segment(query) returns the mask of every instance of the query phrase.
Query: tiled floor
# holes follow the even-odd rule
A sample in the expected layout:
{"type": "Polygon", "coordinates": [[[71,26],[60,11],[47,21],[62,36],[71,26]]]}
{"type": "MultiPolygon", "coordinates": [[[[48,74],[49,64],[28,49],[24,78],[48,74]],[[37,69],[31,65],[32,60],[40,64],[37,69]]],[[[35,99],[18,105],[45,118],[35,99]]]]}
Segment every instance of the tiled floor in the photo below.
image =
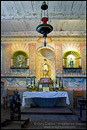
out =
{"type": "MultiPolygon", "coordinates": [[[[75,115],[57,115],[59,114],[55,115],[51,114],[48,115],[44,114],[46,115],[42,114],[44,115],[38,114],[40,115],[36,114],[22,114],[21,117],[22,119],[29,118],[30,120],[29,124],[23,129],[66,129],[64,128],[69,129],[86,129],[86,123],[82,123],[82,122],[78,120],[78,116],[74,114],[75,115]]],[[[2,106],[1,109],[1,121],[2,123],[5,119],[10,118],[10,110],[8,109],[4,109],[2,106]]],[[[8,125],[8,126],[0,128],[3,129],[21,129],[21,122],[15,122],[13,123],[8,125]]]]}

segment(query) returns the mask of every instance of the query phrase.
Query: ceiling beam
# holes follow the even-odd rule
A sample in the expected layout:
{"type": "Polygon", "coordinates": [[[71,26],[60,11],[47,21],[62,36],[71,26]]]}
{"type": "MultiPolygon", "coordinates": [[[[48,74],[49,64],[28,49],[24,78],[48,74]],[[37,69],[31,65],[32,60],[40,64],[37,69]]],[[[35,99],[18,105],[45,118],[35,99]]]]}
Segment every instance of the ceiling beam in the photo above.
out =
{"type": "MultiPolygon", "coordinates": [[[[4,37],[42,37],[42,34],[37,33],[39,32],[33,31],[26,31],[24,32],[1,32],[1,36],[4,37]]],[[[53,37],[57,37],[61,36],[64,37],[62,36],[69,37],[67,36],[74,37],[86,37],[86,32],[84,31],[53,31],[49,34],[48,35],[48,36],[53,37]]]]}

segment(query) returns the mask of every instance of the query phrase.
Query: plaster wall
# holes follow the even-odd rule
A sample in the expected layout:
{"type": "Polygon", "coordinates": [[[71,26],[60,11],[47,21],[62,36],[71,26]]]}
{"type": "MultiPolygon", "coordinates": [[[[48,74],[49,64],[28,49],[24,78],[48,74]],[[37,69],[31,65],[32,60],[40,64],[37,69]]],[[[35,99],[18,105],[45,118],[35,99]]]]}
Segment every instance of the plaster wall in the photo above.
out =
{"type": "MultiPolygon", "coordinates": [[[[26,37],[22,38],[21,37],[17,38],[2,38],[1,41],[1,79],[5,81],[6,83],[5,88],[4,86],[5,92],[7,88],[13,89],[18,88],[19,91],[21,95],[21,99],[22,99],[23,93],[23,91],[26,91],[26,76],[31,76],[29,77],[36,76],[37,74],[37,63],[40,63],[39,58],[35,57],[37,56],[36,50],[37,52],[37,48],[41,47],[44,44],[38,42],[38,38],[37,37],[33,38],[26,37]],[[11,56],[14,52],[15,51],[19,50],[19,49],[27,52],[27,53],[29,57],[29,69],[25,71],[25,70],[20,71],[18,70],[12,70],[11,67],[11,56]],[[24,78],[19,77],[17,76],[24,76],[24,78]],[[12,78],[7,78],[6,76],[9,76],[12,78]],[[13,78],[11,76],[15,76],[15,78],[13,78]],[[4,78],[2,77],[3,75],[4,77],[4,78]]],[[[80,79],[77,75],[77,78],[63,78],[64,88],[69,89],[67,88],[71,88],[72,89],[68,91],[70,100],[71,100],[71,107],[73,102],[72,97],[72,90],[73,88],[77,89],[82,88],[80,89],[84,89],[84,93],[86,89],[86,80],[85,76],[86,72],[86,39],[85,37],[81,38],[73,37],[52,37],[52,42],[47,43],[47,46],[51,49],[53,49],[55,57],[52,61],[53,65],[51,69],[53,69],[52,72],[54,76],[54,78],[51,74],[51,76],[55,81],[56,76],[62,76],[63,68],[62,69],[63,63],[62,58],[64,53],[68,50],[72,50],[73,49],[77,51],[81,56],[82,73],[80,79]],[[59,47],[60,49],[60,50],[58,49],[59,47]]],[[[39,78],[36,78],[36,86],[39,78]]],[[[39,77],[40,77],[41,73],[38,73],[39,77]]],[[[27,80],[30,82],[30,79],[27,80]]],[[[86,95],[85,92],[84,94],[86,95]]]]}

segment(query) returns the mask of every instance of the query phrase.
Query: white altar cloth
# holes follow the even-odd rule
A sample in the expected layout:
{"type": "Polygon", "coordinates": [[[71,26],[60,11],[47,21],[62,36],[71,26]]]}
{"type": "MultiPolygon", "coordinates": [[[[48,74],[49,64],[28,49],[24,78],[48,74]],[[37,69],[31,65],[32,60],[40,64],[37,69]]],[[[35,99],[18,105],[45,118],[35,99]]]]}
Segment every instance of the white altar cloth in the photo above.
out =
{"type": "Polygon", "coordinates": [[[28,98],[57,98],[66,97],[66,104],[68,104],[69,106],[70,102],[69,100],[68,93],[66,92],[24,92],[23,95],[22,103],[22,107],[26,106],[25,105],[25,99],[28,98]]]}

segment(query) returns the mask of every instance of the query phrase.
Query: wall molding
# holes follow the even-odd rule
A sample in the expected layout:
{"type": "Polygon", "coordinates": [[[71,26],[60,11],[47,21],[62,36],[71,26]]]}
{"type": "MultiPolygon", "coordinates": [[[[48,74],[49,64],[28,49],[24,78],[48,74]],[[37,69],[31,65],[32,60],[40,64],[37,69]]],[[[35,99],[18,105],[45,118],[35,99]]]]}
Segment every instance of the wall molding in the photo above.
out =
{"type": "MultiPolygon", "coordinates": [[[[8,43],[13,44],[26,43],[30,44],[33,43],[38,45],[39,44],[38,41],[39,37],[2,37],[1,39],[1,43],[4,44],[10,44],[8,43]]],[[[52,41],[52,42],[49,42],[49,44],[52,43],[51,44],[55,42],[55,43],[58,42],[61,44],[62,43],[68,42],[69,44],[70,42],[77,43],[77,42],[85,45],[86,45],[86,37],[51,37],[52,41]]]]}

